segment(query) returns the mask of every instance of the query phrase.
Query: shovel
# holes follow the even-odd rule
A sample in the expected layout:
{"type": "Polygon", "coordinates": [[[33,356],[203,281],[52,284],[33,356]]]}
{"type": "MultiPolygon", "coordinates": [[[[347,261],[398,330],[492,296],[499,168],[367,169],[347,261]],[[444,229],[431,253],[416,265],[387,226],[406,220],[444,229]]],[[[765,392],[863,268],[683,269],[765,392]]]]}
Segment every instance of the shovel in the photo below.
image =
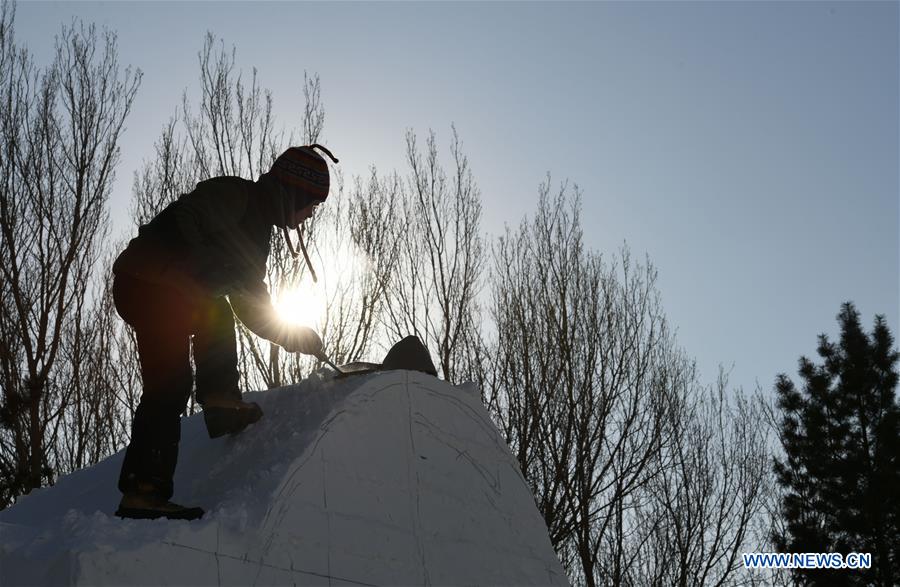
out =
{"type": "Polygon", "coordinates": [[[323,362],[336,371],[338,377],[344,377],[352,375],[359,375],[383,370],[382,364],[359,361],[353,362],[340,367],[334,364],[323,351],[321,351],[313,356],[323,362]]]}
{"type": "Polygon", "coordinates": [[[325,363],[329,366],[339,374],[345,374],[338,366],[334,364],[324,352],[325,351],[320,351],[315,354],[315,356],[317,359],[325,363]]]}

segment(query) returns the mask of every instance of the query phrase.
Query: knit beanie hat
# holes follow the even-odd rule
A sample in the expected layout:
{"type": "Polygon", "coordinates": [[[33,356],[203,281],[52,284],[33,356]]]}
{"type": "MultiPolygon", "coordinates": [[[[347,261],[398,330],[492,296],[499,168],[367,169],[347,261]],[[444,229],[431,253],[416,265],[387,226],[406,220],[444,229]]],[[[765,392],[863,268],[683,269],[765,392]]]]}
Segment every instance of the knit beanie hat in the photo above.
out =
{"type": "MultiPolygon", "coordinates": [[[[283,189],[294,196],[282,201],[282,223],[291,216],[296,209],[305,207],[312,202],[324,202],[329,192],[329,175],[327,163],[314,149],[319,149],[328,155],[335,164],[339,162],[328,149],[318,144],[308,146],[290,147],[277,158],[268,174],[282,185],[283,189]]],[[[298,226],[299,245],[311,274],[313,281],[318,281],[304,244],[302,232],[298,226]]],[[[291,242],[286,224],[282,224],[282,229],[285,240],[292,256],[296,258],[298,254],[291,242]]]]}
{"type": "Polygon", "coordinates": [[[303,196],[307,201],[323,201],[327,198],[329,190],[329,174],[328,167],[323,157],[313,149],[319,149],[326,153],[335,163],[339,162],[327,149],[317,144],[308,146],[290,147],[275,160],[269,173],[289,190],[303,196]]]}

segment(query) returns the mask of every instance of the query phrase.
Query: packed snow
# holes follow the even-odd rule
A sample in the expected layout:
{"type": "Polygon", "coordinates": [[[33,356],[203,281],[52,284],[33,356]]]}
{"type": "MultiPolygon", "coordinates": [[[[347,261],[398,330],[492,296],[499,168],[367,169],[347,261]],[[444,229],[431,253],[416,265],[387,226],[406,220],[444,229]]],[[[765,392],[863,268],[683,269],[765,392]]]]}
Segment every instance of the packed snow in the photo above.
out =
{"type": "Polygon", "coordinates": [[[244,395],[246,400],[259,402],[266,416],[238,436],[209,440],[200,414],[184,419],[173,502],[204,507],[207,514],[198,521],[122,520],[112,515],[120,497],[116,485],[123,453],[63,478],[53,487],[33,492],[0,514],[0,583],[5,585],[566,585],[567,580],[521,472],[472,386],[454,386],[421,372],[395,371],[337,378],[322,370],[298,385],[244,395]]]}

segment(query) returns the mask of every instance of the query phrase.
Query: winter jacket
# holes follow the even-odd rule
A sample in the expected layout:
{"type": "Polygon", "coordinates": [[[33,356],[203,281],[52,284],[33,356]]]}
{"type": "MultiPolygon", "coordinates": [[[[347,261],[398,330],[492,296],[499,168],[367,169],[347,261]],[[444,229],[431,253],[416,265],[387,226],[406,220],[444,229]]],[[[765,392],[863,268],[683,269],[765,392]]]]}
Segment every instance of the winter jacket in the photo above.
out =
{"type": "Polygon", "coordinates": [[[275,195],[265,191],[260,184],[237,177],[220,177],[198,183],[193,191],[183,195],[170,204],[148,223],[139,228],[138,235],[119,256],[113,266],[115,275],[127,274],[144,281],[170,286],[183,292],[187,297],[227,295],[238,318],[258,335],[277,342],[278,336],[274,310],[264,281],[272,225],[272,209],[279,204],[275,195]]]}

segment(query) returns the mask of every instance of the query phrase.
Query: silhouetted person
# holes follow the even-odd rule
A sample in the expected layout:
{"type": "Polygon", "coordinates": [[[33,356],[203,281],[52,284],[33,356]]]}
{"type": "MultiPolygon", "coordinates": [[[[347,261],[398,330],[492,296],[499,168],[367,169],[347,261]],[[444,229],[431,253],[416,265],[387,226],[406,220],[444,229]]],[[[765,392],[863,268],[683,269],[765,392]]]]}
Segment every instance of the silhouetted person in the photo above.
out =
{"type": "Polygon", "coordinates": [[[337,163],[331,153],[318,145],[288,148],[256,182],[236,177],[220,177],[201,182],[142,227],[113,265],[115,307],[122,318],[135,329],[143,379],[143,393],[134,418],[130,443],[127,449],[118,484],[123,497],[116,515],[132,518],[175,518],[192,519],[202,516],[204,510],[171,503],[180,436],[180,419],[195,383],[189,359],[192,346],[196,370],[196,399],[202,406],[209,437],[238,433],[263,415],[257,404],[242,402],[239,386],[234,316],[255,333],[289,351],[314,355],[322,350],[322,341],[316,332],[306,327],[287,327],[278,320],[264,281],[272,226],[283,228],[285,235],[312,215],[317,205],[325,201],[329,191],[329,167],[315,149],[322,150],[337,163]]]}

